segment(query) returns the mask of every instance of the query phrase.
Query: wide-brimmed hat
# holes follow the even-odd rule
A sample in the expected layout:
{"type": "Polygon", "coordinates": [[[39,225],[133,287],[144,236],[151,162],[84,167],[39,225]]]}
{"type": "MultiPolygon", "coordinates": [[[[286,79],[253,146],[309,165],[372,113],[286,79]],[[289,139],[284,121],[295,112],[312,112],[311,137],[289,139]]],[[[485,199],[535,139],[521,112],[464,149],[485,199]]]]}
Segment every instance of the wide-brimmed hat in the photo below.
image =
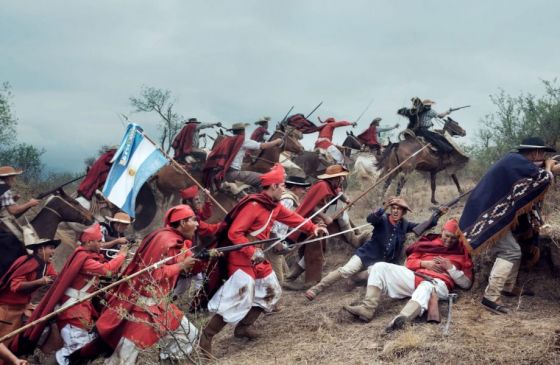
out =
{"type": "Polygon", "coordinates": [[[251,124],[245,123],[235,123],[227,130],[242,130],[246,128],[246,127],[250,125],[251,124]]]}
{"type": "Polygon", "coordinates": [[[110,222],[114,222],[127,224],[131,224],[133,222],[132,221],[129,215],[123,212],[116,212],[113,217],[107,217],[109,216],[104,217],[110,222]]]}
{"type": "Polygon", "coordinates": [[[27,249],[31,249],[38,248],[42,246],[51,245],[55,247],[59,245],[61,241],[57,239],[40,238],[36,232],[30,225],[22,227],[23,232],[23,236],[24,244],[27,249]]]}
{"type": "Polygon", "coordinates": [[[201,122],[196,119],[198,118],[190,118],[184,123],[192,123],[201,124],[201,122]]]}
{"type": "Polygon", "coordinates": [[[436,104],[436,102],[430,99],[424,99],[423,101],[422,99],[422,104],[425,105],[431,105],[436,104]]]}
{"type": "Polygon", "coordinates": [[[12,176],[19,175],[23,173],[23,170],[19,169],[19,170],[14,168],[10,166],[1,166],[0,169],[0,177],[7,177],[12,176]]]}
{"type": "Polygon", "coordinates": [[[375,118],[374,118],[370,124],[372,124],[377,123],[379,126],[379,122],[383,119],[379,117],[375,118]]]}
{"type": "Polygon", "coordinates": [[[552,147],[548,146],[546,146],[543,139],[539,137],[528,137],[523,139],[521,143],[517,148],[518,151],[537,150],[542,150],[545,152],[556,152],[556,149],[552,147]]]}
{"type": "Polygon", "coordinates": [[[271,119],[272,118],[266,116],[262,118],[255,122],[254,124],[258,125],[268,123],[271,119]]]}
{"type": "Polygon", "coordinates": [[[404,199],[400,197],[390,197],[384,204],[385,209],[392,205],[396,205],[400,207],[406,211],[408,211],[412,212],[412,211],[404,199]]]}
{"type": "Polygon", "coordinates": [[[297,176],[288,176],[285,182],[286,185],[293,185],[303,187],[307,187],[311,185],[311,183],[307,182],[305,179],[305,178],[297,176]]]}
{"type": "Polygon", "coordinates": [[[324,174],[317,176],[318,179],[327,179],[336,177],[341,176],[347,176],[350,172],[341,165],[332,165],[328,167],[327,168],[324,174]]]}

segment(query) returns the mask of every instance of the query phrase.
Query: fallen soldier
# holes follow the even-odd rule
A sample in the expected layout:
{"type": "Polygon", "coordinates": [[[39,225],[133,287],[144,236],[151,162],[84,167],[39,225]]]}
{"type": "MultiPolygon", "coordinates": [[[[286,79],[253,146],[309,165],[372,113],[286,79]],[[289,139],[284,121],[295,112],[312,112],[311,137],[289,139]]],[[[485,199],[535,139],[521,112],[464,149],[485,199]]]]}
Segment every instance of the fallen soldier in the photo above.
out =
{"type": "Polygon", "coordinates": [[[386,328],[387,332],[403,328],[405,324],[420,315],[428,309],[428,305],[432,292],[436,293],[439,299],[447,299],[450,292],[456,285],[466,290],[472,285],[472,270],[473,264],[463,237],[456,220],[450,219],[443,227],[441,235],[427,235],[407,248],[406,252],[408,256],[404,266],[381,262],[376,263],[370,270],[365,298],[359,305],[344,306],[344,309],[361,320],[367,322],[373,319],[375,310],[379,304],[382,293],[397,299],[409,297],[411,298],[398,315],[394,317],[386,328]]]}

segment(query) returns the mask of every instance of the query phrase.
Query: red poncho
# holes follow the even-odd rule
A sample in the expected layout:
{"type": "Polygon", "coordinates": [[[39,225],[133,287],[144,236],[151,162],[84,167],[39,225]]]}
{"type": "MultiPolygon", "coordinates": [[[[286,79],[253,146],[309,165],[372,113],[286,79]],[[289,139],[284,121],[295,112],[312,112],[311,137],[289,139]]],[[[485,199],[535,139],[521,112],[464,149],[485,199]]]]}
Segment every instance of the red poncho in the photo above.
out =
{"type": "Polygon", "coordinates": [[[23,282],[37,280],[45,275],[53,277],[56,276],[56,272],[50,263],[40,263],[36,257],[31,255],[26,255],[18,258],[0,280],[0,304],[17,305],[30,303],[32,295],[35,291],[21,291],[19,288],[23,282]]]}
{"type": "Polygon", "coordinates": [[[111,161],[117,149],[111,149],[100,156],[91,166],[88,171],[86,176],[79,186],[78,189],[78,193],[90,201],[93,195],[97,189],[101,189],[103,186],[106,180],[112,165],[111,161]]]}
{"type": "Polygon", "coordinates": [[[191,153],[192,149],[193,137],[196,130],[197,124],[195,123],[187,123],[178,134],[173,141],[172,146],[174,150],[174,158],[179,159],[183,158],[191,153]]]}
{"type": "MultiPolygon", "coordinates": [[[[158,268],[136,277],[128,282],[121,284],[113,295],[96,324],[97,331],[102,339],[114,349],[123,336],[133,342],[142,349],[148,348],[156,343],[170,331],[177,329],[183,316],[182,311],[173,304],[168,302],[166,298],[173,290],[181,271],[179,263],[192,253],[188,250],[184,255],[180,255],[164,264],[158,268]],[[123,318],[122,313],[127,313],[135,319],[131,321],[123,318]],[[144,298],[152,299],[152,303],[137,304],[144,298]]],[[[154,231],[145,238],[123,275],[129,275],[140,270],[165,258],[177,255],[185,248],[190,248],[192,241],[185,240],[179,232],[168,226],[154,231]]]]}
{"type": "Polygon", "coordinates": [[[377,139],[377,127],[375,126],[371,126],[359,135],[357,137],[360,141],[361,142],[367,145],[378,145],[379,143],[377,139]]]}
{"type": "Polygon", "coordinates": [[[250,139],[259,142],[264,142],[265,140],[265,135],[269,133],[266,128],[262,127],[264,126],[259,126],[259,127],[255,129],[251,135],[250,139]]]}
{"type": "Polygon", "coordinates": [[[236,136],[232,136],[224,137],[214,149],[209,154],[203,169],[203,181],[206,187],[210,186],[214,181],[218,183],[222,181],[233,160],[241,148],[243,144],[245,136],[243,135],[238,135],[236,136]]]}
{"type": "MultiPolygon", "coordinates": [[[[406,249],[407,259],[405,265],[409,269],[426,275],[433,278],[438,278],[445,282],[448,289],[452,289],[455,284],[453,280],[447,272],[440,273],[426,269],[421,267],[421,261],[428,261],[440,256],[449,259],[457,269],[463,271],[466,276],[472,281],[472,272],[473,262],[468,252],[462,243],[458,243],[452,248],[444,246],[439,235],[432,234],[424,236],[418,241],[411,245],[406,249]]],[[[416,275],[415,280],[415,286],[418,286],[424,279],[416,275]]]]}
{"type": "Polygon", "coordinates": [[[326,180],[320,180],[313,185],[307,192],[296,211],[300,216],[307,217],[312,214],[313,210],[320,205],[325,204],[328,198],[332,198],[338,194],[326,180]]]}

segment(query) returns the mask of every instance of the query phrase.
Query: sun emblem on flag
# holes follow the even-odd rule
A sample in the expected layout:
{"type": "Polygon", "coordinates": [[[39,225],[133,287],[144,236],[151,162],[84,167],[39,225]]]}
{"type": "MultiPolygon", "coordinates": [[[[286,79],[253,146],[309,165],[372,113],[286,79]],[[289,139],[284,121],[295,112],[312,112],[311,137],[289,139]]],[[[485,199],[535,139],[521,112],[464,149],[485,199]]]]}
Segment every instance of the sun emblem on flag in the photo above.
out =
{"type": "Polygon", "coordinates": [[[130,168],[128,169],[128,173],[130,176],[134,176],[136,174],[136,170],[134,168],[130,168]]]}

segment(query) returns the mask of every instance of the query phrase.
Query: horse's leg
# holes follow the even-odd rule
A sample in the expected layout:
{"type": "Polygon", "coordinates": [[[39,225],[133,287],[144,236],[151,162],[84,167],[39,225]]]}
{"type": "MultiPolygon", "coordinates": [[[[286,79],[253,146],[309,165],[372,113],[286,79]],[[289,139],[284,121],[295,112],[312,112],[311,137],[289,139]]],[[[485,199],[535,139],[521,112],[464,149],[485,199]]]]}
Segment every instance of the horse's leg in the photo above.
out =
{"type": "Polygon", "coordinates": [[[461,194],[463,193],[463,190],[462,190],[457,177],[456,174],[451,174],[451,177],[456,186],[460,195],[461,194]]]}
{"type": "Polygon", "coordinates": [[[438,203],[435,198],[436,186],[436,173],[434,172],[430,172],[431,191],[431,200],[432,204],[438,204],[438,203]]]}
{"type": "Polygon", "coordinates": [[[399,180],[397,185],[396,196],[400,196],[402,190],[406,182],[406,178],[405,174],[402,174],[399,180]]]}

